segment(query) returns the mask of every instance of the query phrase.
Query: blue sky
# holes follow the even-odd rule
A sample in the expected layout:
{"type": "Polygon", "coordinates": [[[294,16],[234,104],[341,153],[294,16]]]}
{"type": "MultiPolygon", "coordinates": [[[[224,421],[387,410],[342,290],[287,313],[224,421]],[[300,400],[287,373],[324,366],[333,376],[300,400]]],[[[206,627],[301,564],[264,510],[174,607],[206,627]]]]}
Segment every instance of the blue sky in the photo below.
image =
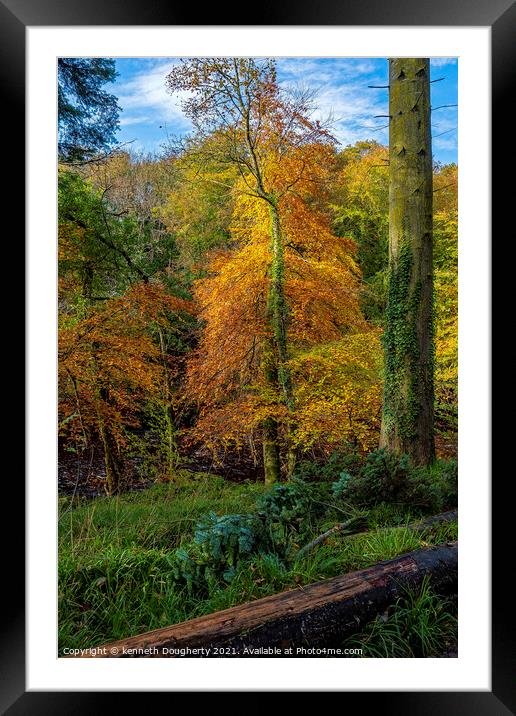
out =
{"type": "MultiPolygon", "coordinates": [[[[385,144],[389,143],[386,120],[374,116],[388,114],[388,89],[369,89],[368,85],[386,85],[388,81],[388,64],[385,58],[278,58],[277,63],[279,84],[307,87],[317,90],[315,102],[318,108],[313,117],[323,119],[331,115],[334,123],[332,131],[343,147],[365,139],[374,139],[385,144]]],[[[109,90],[117,96],[122,109],[118,139],[122,143],[131,142],[132,151],[159,153],[168,137],[187,133],[191,128],[190,121],[181,113],[179,97],[172,97],[165,88],[165,76],[178,61],[174,58],[118,58],[116,64],[119,77],[109,90]]],[[[433,158],[443,163],[457,162],[457,107],[445,107],[432,112],[433,158]]],[[[431,80],[444,79],[431,85],[431,105],[435,108],[445,105],[456,105],[458,88],[458,64],[455,58],[433,58],[431,62],[431,80]]]]}

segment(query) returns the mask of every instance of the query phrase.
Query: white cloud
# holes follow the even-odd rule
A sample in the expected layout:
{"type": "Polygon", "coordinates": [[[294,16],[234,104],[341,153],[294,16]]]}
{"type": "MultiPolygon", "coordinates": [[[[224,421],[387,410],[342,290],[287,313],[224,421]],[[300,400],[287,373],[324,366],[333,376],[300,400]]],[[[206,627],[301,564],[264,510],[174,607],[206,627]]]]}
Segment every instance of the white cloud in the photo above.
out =
{"type": "Polygon", "coordinates": [[[282,59],[278,61],[278,70],[282,86],[291,87],[301,84],[316,90],[317,109],[314,113],[314,118],[322,121],[331,116],[333,134],[343,146],[368,138],[374,138],[381,142],[385,142],[387,137],[387,128],[379,129],[386,124],[386,120],[375,116],[389,113],[387,91],[367,88],[369,84],[385,84],[381,68],[377,62],[356,58],[319,61],[313,60],[282,59]]]}
{"type": "Polygon", "coordinates": [[[132,116],[130,115],[122,114],[120,118],[120,126],[128,126],[147,123],[153,119],[150,116],[146,115],[145,116],[137,115],[132,116]]]}
{"type": "Polygon", "coordinates": [[[173,60],[160,60],[134,75],[128,80],[119,84],[116,89],[119,103],[123,110],[121,117],[121,124],[126,126],[146,121],[162,124],[168,123],[172,125],[179,131],[187,131],[191,128],[191,124],[181,111],[180,105],[182,97],[178,94],[173,96],[168,93],[165,82],[167,75],[178,62],[173,60]]]}
{"type": "Polygon", "coordinates": [[[432,67],[438,68],[441,67],[448,65],[453,64],[457,61],[457,58],[443,57],[437,58],[431,58],[430,62],[432,67]]]}

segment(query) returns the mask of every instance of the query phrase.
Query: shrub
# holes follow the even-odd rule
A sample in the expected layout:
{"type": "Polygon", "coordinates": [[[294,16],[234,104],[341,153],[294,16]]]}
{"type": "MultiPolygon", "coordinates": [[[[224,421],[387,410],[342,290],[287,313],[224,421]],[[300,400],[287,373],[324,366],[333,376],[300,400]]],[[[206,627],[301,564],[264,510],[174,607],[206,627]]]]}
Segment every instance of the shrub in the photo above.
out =
{"type": "Polygon", "coordinates": [[[344,498],[345,495],[348,488],[348,484],[352,477],[348,472],[341,472],[338,480],[335,481],[332,485],[332,492],[334,497],[338,500],[344,498]]]}
{"type": "Polygon", "coordinates": [[[450,509],[456,507],[458,502],[458,465],[457,460],[453,459],[448,461],[441,460],[436,463],[437,474],[436,481],[438,489],[441,495],[442,505],[442,509],[450,509]]]}
{"type": "Polygon", "coordinates": [[[423,472],[413,471],[410,466],[408,456],[404,455],[400,457],[382,448],[370,453],[358,475],[348,479],[344,488],[339,492],[342,498],[363,507],[373,507],[381,502],[403,504],[427,508],[433,507],[439,502],[437,491],[428,479],[428,475],[423,472]]]}
{"type": "Polygon", "coordinates": [[[300,523],[306,516],[311,504],[312,499],[309,486],[298,478],[287,484],[277,484],[267,493],[260,498],[257,503],[257,511],[269,524],[279,524],[292,527],[298,527],[300,523]]]}
{"type": "Polygon", "coordinates": [[[250,514],[230,514],[219,517],[211,511],[204,522],[198,524],[195,532],[194,541],[201,549],[201,559],[205,564],[209,574],[215,578],[222,576],[225,581],[231,581],[235,568],[239,561],[244,560],[256,554],[266,553],[274,550],[274,543],[273,534],[257,516],[250,514]]]}
{"type": "Polygon", "coordinates": [[[432,511],[438,511],[452,507],[457,503],[457,466],[455,461],[446,462],[439,461],[429,468],[411,468],[407,455],[400,457],[382,448],[369,454],[363,466],[357,476],[341,477],[332,487],[334,496],[364,507],[373,507],[381,503],[399,504],[432,511]]]}
{"type": "Polygon", "coordinates": [[[365,506],[373,506],[381,502],[403,502],[410,474],[410,468],[407,455],[400,458],[384,449],[380,449],[370,453],[358,475],[347,480],[345,489],[341,490],[341,496],[355,503],[365,506]]]}
{"type": "Polygon", "coordinates": [[[323,461],[302,461],[297,465],[295,473],[297,477],[305,482],[333,481],[337,479],[342,472],[357,472],[360,468],[362,461],[362,457],[351,446],[349,450],[335,450],[323,461]]]}
{"type": "Polygon", "coordinates": [[[201,595],[207,593],[215,586],[221,583],[230,583],[234,577],[239,564],[258,555],[274,555],[279,559],[284,558],[289,551],[290,541],[284,531],[269,523],[261,516],[254,514],[230,514],[219,517],[212,511],[196,527],[193,541],[187,549],[179,548],[171,556],[172,572],[176,582],[186,587],[190,593],[201,595]]]}

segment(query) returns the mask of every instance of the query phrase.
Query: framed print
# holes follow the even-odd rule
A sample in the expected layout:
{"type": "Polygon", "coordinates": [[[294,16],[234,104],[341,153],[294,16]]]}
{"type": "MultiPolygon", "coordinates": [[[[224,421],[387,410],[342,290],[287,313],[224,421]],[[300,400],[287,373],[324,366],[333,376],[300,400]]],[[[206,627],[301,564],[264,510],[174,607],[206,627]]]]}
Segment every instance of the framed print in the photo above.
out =
{"type": "Polygon", "coordinates": [[[496,178],[490,195],[490,131],[496,158],[507,135],[505,106],[513,56],[514,6],[509,3],[435,3],[430,7],[386,6],[380,3],[264,8],[259,20],[242,16],[237,25],[208,7],[200,25],[190,9],[111,2],[90,4],[2,0],[3,84],[8,106],[19,111],[6,143],[18,167],[26,92],[27,369],[26,593],[15,578],[2,648],[4,710],[13,714],[49,709],[57,713],[96,711],[105,691],[344,691],[391,702],[393,711],[411,713],[504,713],[515,708],[507,590],[496,586],[509,524],[496,482],[491,483],[490,310],[491,218],[507,213],[507,185],[496,178]]]}

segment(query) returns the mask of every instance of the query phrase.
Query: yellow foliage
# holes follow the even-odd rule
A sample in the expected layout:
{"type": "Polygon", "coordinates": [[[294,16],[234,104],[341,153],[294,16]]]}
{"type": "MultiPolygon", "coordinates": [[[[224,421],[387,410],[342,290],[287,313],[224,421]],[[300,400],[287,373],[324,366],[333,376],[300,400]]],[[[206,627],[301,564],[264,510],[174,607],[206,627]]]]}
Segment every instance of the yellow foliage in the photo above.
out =
{"type": "MultiPolygon", "coordinates": [[[[230,444],[239,445],[256,431],[266,418],[273,417],[281,424],[286,419],[284,402],[265,379],[263,373],[263,358],[271,333],[267,312],[267,298],[270,282],[271,249],[270,218],[268,204],[239,185],[236,192],[234,211],[230,229],[236,248],[212,254],[207,277],[196,282],[195,295],[203,330],[198,350],[188,363],[188,390],[195,393],[200,413],[192,435],[213,449],[230,444]]],[[[297,148],[288,158],[281,161],[275,155],[265,163],[265,178],[270,191],[282,199],[278,203],[283,237],[285,264],[285,297],[289,308],[288,339],[291,353],[310,350],[321,343],[339,341],[348,334],[366,328],[358,304],[360,277],[354,256],[355,246],[351,240],[337,237],[332,233],[328,216],[317,205],[332,166],[333,154],[330,148],[320,144],[297,148]]],[[[298,441],[307,437],[310,416],[303,416],[304,411],[315,413],[315,402],[310,403],[305,395],[309,384],[304,384],[298,400],[297,373],[294,382],[294,408],[293,423],[299,423],[298,441]]],[[[353,418],[354,436],[362,444],[366,439],[367,429],[353,418]]],[[[337,378],[338,370],[329,377],[327,401],[336,400],[331,381],[337,378]]],[[[364,395],[358,387],[354,397],[349,393],[346,406],[364,395]]],[[[373,392],[366,397],[373,404],[373,392]]],[[[342,358],[347,355],[342,345],[342,358]]],[[[346,425],[344,435],[350,434],[346,425]]]]}
{"type": "Polygon", "coordinates": [[[336,342],[318,347],[310,351],[301,352],[290,362],[296,385],[297,422],[294,437],[295,443],[303,450],[315,445],[329,449],[347,441],[364,450],[374,449],[377,444],[381,410],[382,392],[381,376],[382,352],[379,329],[373,329],[362,333],[349,334],[336,342]]]}

